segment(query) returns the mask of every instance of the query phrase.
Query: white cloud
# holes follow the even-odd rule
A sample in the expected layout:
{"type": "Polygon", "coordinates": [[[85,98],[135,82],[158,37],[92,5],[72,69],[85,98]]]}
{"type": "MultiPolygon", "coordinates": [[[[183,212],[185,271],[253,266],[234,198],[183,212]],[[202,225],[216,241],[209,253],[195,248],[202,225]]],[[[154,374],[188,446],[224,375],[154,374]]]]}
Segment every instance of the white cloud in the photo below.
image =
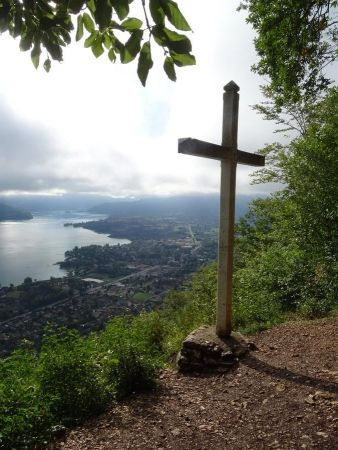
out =
{"type": "MultiPolygon", "coordinates": [[[[2,36],[0,40],[0,50],[2,57],[0,96],[3,105],[2,112],[11,122],[16,149],[10,158],[5,152],[3,137],[6,132],[3,126],[0,130],[0,152],[5,160],[0,169],[1,183],[0,190],[105,192],[114,195],[164,194],[197,191],[206,192],[217,191],[219,184],[219,163],[177,154],[177,138],[189,136],[220,143],[222,108],[222,87],[233,78],[241,87],[239,134],[239,145],[243,150],[254,151],[271,139],[272,127],[256,116],[249,106],[260,100],[259,78],[250,72],[250,65],[254,62],[253,33],[245,22],[244,13],[236,13],[237,1],[213,0],[211,7],[206,11],[205,2],[181,0],[180,4],[194,31],[191,37],[198,66],[178,70],[178,82],[174,84],[167,80],[162,69],[163,54],[159,48],[155,53],[154,58],[156,66],[150,74],[146,90],[141,86],[136,76],[136,65],[112,65],[104,55],[98,61],[80,43],[66,49],[63,64],[54,63],[49,75],[40,68],[37,72],[30,63],[29,54],[18,51],[18,42],[2,36]],[[28,134],[30,145],[24,145],[28,134]],[[10,164],[11,177],[7,169],[10,164]]],[[[244,193],[258,188],[249,186],[248,169],[238,170],[238,191],[244,193]]]]}

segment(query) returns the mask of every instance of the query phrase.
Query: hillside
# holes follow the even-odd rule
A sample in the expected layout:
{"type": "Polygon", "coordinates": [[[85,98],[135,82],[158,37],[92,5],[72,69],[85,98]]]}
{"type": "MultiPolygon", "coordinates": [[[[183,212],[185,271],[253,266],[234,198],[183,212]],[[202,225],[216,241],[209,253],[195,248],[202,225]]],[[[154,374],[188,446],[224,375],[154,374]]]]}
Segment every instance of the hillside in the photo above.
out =
{"type": "MultiPolygon", "coordinates": [[[[184,195],[168,197],[152,197],[136,199],[118,200],[112,200],[98,205],[91,208],[90,212],[97,214],[107,214],[114,218],[143,217],[154,217],[173,216],[177,218],[182,218],[190,220],[196,220],[200,223],[218,223],[219,211],[219,194],[196,194],[194,195],[184,195]]],[[[258,196],[240,195],[236,196],[236,220],[247,212],[249,202],[258,196]]]]}
{"type": "Polygon", "coordinates": [[[15,220],[28,220],[33,218],[32,214],[30,212],[15,208],[6,204],[2,203],[0,203],[0,221],[15,220]]]}
{"type": "Polygon", "coordinates": [[[257,348],[231,372],[221,375],[183,376],[172,370],[165,370],[160,377],[160,390],[151,394],[145,394],[123,402],[98,418],[92,420],[72,431],[64,438],[48,448],[68,450],[110,449],[123,450],[130,449],[159,450],[238,449],[334,449],[338,440],[337,414],[338,410],[338,339],[337,334],[338,318],[309,322],[298,322],[288,323],[251,337],[257,348]]]}
{"type": "Polygon", "coordinates": [[[110,200],[112,198],[108,196],[89,194],[64,194],[60,195],[13,195],[5,197],[0,195],[0,203],[5,203],[10,206],[21,209],[26,210],[39,212],[54,211],[77,210],[87,210],[94,206],[110,200]]]}
{"type": "MultiPolygon", "coordinates": [[[[15,195],[8,197],[0,197],[0,204],[5,203],[9,206],[20,209],[40,212],[62,210],[88,210],[92,213],[99,214],[108,214],[117,217],[133,217],[138,216],[142,217],[170,215],[183,216],[190,219],[203,218],[213,222],[218,221],[219,201],[219,194],[198,194],[182,195],[167,197],[145,197],[136,199],[134,198],[114,198],[102,195],[84,194],[65,194],[56,196],[24,195],[15,195]]],[[[258,196],[256,195],[244,195],[238,194],[236,202],[236,217],[237,219],[247,211],[249,202],[258,196]]]]}

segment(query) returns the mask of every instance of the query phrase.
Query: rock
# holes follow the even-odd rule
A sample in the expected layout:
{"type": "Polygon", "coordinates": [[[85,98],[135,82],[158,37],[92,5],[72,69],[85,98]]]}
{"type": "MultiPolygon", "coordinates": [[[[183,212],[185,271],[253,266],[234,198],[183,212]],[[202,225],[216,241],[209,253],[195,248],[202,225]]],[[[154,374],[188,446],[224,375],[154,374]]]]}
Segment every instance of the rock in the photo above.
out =
{"type": "Polygon", "coordinates": [[[320,391],[316,391],[314,395],[314,398],[317,399],[317,398],[327,400],[331,400],[335,398],[335,394],[328,392],[320,391]]]}
{"type": "Polygon", "coordinates": [[[285,385],[281,384],[278,384],[276,387],[276,391],[278,392],[282,392],[285,391],[285,385]]]}
{"type": "Polygon", "coordinates": [[[179,428],[175,428],[171,430],[171,433],[175,436],[179,436],[181,432],[179,428]]]}
{"type": "Polygon", "coordinates": [[[313,397],[314,396],[310,394],[305,400],[305,402],[311,405],[315,404],[315,402],[313,397]]]}
{"type": "Polygon", "coordinates": [[[317,434],[317,435],[321,437],[328,438],[328,434],[324,432],[319,432],[321,431],[315,433],[317,434]]]}
{"type": "Polygon", "coordinates": [[[251,348],[253,348],[253,344],[248,342],[240,333],[232,332],[230,336],[225,338],[221,338],[216,335],[215,327],[209,326],[203,326],[189,334],[183,343],[182,348],[177,357],[177,364],[180,371],[184,372],[203,371],[207,370],[218,371],[223,371],[237,363],[238,359],[248,353],[251,348]]]}

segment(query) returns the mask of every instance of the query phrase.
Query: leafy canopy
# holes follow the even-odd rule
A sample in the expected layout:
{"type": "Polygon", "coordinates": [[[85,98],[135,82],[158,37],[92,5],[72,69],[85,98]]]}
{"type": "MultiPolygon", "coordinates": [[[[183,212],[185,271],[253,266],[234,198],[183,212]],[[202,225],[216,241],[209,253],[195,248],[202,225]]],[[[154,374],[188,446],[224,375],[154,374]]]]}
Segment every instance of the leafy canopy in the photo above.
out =
{"type": "Polygon", "coordinates": [[[40,63],[41,55],[45,54],[43,66],[48,73],[50,69],[52,60],[63,61],[63,48],[70,44],[73,38],[72,31],[76,29],[75,37],[76,41],[84,40],[84,46],[91,49],[95,57],[100,57],[103,53],[107,54],[110,61],[115,62],[118,57],[123,64],[131,63],[138,56],[138,63],[137,72],[141,83],[145,86],[149,72],[153,65],[150,43],[154,42],[164,49],[164,71],[171,80],[176,81],[175,66],[180,67],[195,64],[195,57],[191,54],[192,48],[190,40],[185,34],[177,31],[190,32],[191,28],[174,0],[146,0],[141,0],[143,14],[142,18],[132,16],[130,9],[132,0],[0,0],[0,33],[8,33],[14,38],[19,37],[21,51],[30,51],[33,64],[37,68],[40,63]],[[168,27],[173,26],[175,30],[168,27]]]}
{"type": "Polygon", "coordinates": [[[246,260],[245,253],[250,261],[255,260],[251,270],[256,272],[256,278],[264,281],[264,289],[267,285],[266,278],[274,279],[271,275],[274,271],[277,282],[269,292],[271,294],[281,292],[282,280],[285,286],[285,297],[288,305],[293,304],[308,314],[315,316],[326,312],[335,304],[337,308],[338,234],[338,212],[337,203],[338,181],[338,132],[337,128],[338,114],[338,88],[330,88],[324,98],[311,105],[306,105],[303,111],[304,131],[287,145],[276,143],[267,146],[262,152],[267,156],[267,166],[254,174],[254,182],[278,182],[284,184],[284,189],[272,196],[272,198],[256,204],[253,217],[241,226],[241,233],[246,238],[242,244],[241,258],[246,260]],[[283,266],[285,270],[285,283],[283,279],[283,266]],[[262,276],[257,275],[261,266],[262,276]]]}
{"type": "Polygon", "coordinates": [[[269,77],[271,89],[278,98],[280,105],[286,100],[295,102],[299,101],[302,95],[311,96],[326,88],[331,82],[324,72],[326,66],[338,59],[338,37],[337,0],[292,0],[284,1],[274,0],[270,1],[262,0],[244,0],[241,4],[239,9],[247,9],[249,13],[247,21],[251,24],[257,33],[255,45],[260,61],[252,68],[258,73],[269,77]]]}

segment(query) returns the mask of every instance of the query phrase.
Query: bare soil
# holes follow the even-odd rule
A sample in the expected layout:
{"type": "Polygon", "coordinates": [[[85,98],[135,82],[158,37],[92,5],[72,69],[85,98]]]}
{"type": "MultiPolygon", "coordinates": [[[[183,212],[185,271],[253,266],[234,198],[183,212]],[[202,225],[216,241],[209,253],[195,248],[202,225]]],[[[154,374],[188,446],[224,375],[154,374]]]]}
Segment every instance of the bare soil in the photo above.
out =
{"type": "Polygon", "coordinates": [[[229,372],[224,374],[192,375],[182,375],[173,370],[165,370],[160,374],[159,388],[156,392],[139,395],[115,406],[105,414],[90,421],[70,432],[52,447],[59,450],[115,450],[136,449],[179,450],[310,449],[338,450],[338,318],[312,322],[291,322],[250,337],[258,348],[242,360],[229,372]]]}

